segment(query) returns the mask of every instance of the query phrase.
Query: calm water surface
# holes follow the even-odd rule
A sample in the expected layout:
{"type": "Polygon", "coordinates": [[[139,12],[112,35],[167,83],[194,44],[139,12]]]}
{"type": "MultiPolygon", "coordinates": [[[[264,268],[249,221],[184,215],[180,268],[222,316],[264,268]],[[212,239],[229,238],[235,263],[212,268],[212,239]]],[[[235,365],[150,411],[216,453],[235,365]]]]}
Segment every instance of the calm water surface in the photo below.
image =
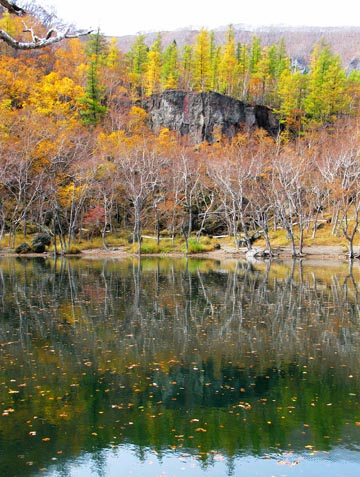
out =
{"type": "Polygon", "coordinates": [[[125,476],[160,477],[199,476],[310,476],[323,477],[360,475],[360,327],[359,304],[360,271],[358,262],[350,270],[347,262],[253,264],[234,261],[147,259],[141,260],[103,261],[1,258],[0,268],[0,475],[9,477],[44,476],[48,477],[125,476]]]}

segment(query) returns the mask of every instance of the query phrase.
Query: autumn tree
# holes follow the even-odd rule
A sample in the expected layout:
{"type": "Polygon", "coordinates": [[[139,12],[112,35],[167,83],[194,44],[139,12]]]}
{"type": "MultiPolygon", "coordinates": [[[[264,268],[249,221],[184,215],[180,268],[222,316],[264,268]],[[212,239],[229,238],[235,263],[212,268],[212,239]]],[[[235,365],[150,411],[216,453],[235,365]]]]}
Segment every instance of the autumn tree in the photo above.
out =
{"type": "Polygon", "coordinates": [[[210,79],[210,53],[209,34],[206,29],[202,29],[198,35],[197,34],[196,41],[194,47],[194,60],[193,83],[193,87],[198,91],[206,91],[209,89],[210,79]]]}
{"type": "Polygon", "coordinates": [[[54,55],[55,62],[53,70],[61,76],[70,78],[82,86],[85,86],[87,66],[86,64],[88,59],[85,53],[84,42],[80,41],[80,39],[76,38],[63,43],[60,47],[55,50],[54,55]]]}
{"type": "Polygon", "coordinates": [[[237,69],[238,61],[237,63],[236,52],[235,35],[234,30],[231,25],[226,32],[226,41],[222,49],[221,54],[221,58],[219,66],[219,83],[220,92],[227,95],[234,96],[236,95],[237,69]]]}
{"type": "Polygon", "coordinates": [[[279,79],[277,94],[279,98],[279,107],[275,110],[279,115],[280,121],[284,126],[287,133],[291,135],[299,135],[303,130],[303,126],[305,114],[305,101],[307,90],[307,76],[298,71],[292,72],[288,69],[284,69],[279,79]]]}
{"type": "Polygon", "coordinates": [[[156,39],[150,49],[147,55],[146,69],[144,75],[144,81],[145,95],[149,95],[160,92],[161,84],[162,53],[161,36],[159,33],[156,39]]]}

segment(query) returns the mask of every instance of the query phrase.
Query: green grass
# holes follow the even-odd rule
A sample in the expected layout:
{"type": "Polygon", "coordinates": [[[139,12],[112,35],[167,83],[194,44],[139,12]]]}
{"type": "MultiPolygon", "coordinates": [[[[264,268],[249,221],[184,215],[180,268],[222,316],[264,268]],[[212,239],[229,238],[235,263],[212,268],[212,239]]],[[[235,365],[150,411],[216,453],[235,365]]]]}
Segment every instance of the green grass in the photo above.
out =
{"type": "Polygon", "coordinates": [[[206,240],[202,240],[198,242],[194,239],[189,239],[188,244],[188,253],[198,253],[207,252],[213,250],[214,250],[214,246],[211,242],[211,241],[207,236],[206,240]]]}

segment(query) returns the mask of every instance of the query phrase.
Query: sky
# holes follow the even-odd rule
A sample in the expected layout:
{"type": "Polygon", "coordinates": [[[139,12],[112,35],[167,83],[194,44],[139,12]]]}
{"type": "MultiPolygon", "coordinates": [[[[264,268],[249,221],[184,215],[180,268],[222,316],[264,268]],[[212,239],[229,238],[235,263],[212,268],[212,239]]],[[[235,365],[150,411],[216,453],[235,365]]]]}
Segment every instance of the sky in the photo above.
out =
{"type": "Polygon", "coordinates": [[[211,29],[222,26],[242,24],[253,26],[273,26],[277,25],[300,26],[360,26],[360,16],[358,12],[359,0],[235,0],[130,0],[36,0],[43,6],[48,6],[56,11],[59,17],[82,28],[100,28],[101,33],[111,36],[118,36],[156,31],[174,30],[186,27],[191,27],[211,29]]]}

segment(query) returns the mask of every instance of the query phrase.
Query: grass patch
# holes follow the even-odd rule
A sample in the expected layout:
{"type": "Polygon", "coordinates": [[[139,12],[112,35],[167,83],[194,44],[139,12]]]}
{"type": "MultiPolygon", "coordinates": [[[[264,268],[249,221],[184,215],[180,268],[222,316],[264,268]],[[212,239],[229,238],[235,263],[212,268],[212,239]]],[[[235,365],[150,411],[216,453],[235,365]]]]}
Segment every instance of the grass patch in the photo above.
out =
{"type": "MultiPolygon", "coordinates": [[[[165,254],[177,252],[181,250],[177,240],[173,244],[171,239],[166,240],[162,239],[158,244],[156,240],[148,239],[143,239],[141,245],[141,254],[165,254]]],[[[138,253],[138,243],[134,243],[126,247],[127,251],[134,254],[138,253]]]]}
{"type": "MultiPolygon", "coordinates": [[[[332,224],[328,223],[323,223],[321,227],[316,232],[315,238],[312,238],[313,232],[312,228],[305,229],[304,234],[304,246],[320,245],[327,246],[347,246],[347,242],[341,233],[335,236],[332,232],[332,224]]],[[[288,246],[291,244],[290,240],[285,229],[278,229],[275,231],[271,231],[269,234],[271,246],[275,248],[277,247],[288,246]]],[[[294,226],[295,242],[298,246],[299,238],[298,228],[294,226]]],[[[256,241],[256,246],[265,246],[265,241],[262,237],[256,241]]],[[[355,245],[357,242],[355,239],[355,245]]]]}
{"type": "Polygon", "coordinates": [[[209,238],[205,238],[208,240],[202,240],[198,242],[194,239],[190,238],[188,242],[188,249],[187,253],[199,253],[206,252],[214,250],[214,246],[209,238]]]}

